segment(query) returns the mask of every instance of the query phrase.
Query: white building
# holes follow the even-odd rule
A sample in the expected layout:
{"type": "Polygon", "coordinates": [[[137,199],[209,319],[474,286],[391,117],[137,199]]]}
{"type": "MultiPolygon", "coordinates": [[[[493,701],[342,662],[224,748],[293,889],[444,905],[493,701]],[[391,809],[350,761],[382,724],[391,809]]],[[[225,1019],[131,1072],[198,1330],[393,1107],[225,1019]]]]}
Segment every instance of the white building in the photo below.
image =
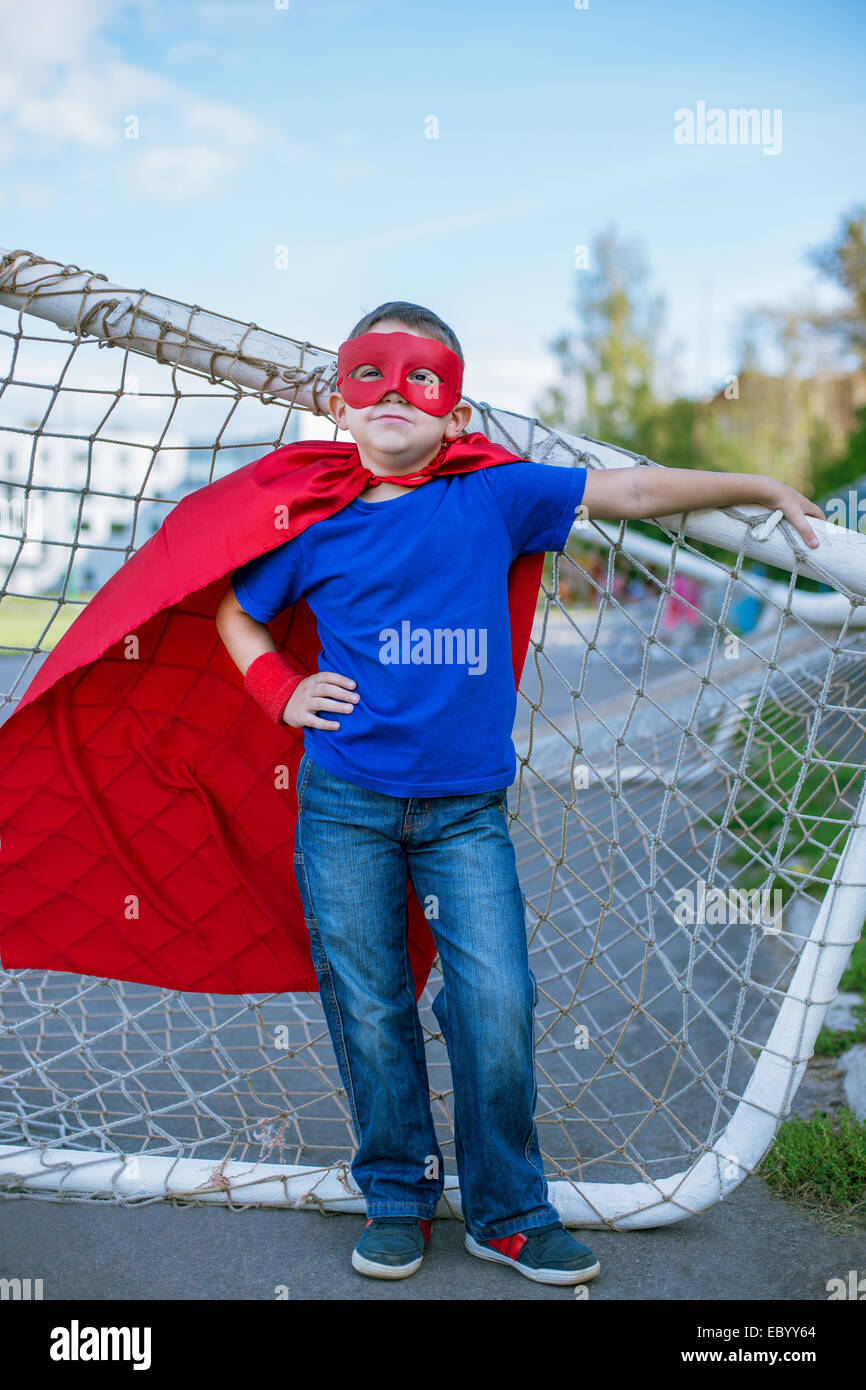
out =
{"type": "Polygon", "coordinates": [[[93,593],[157,528],[169,507],[158,500],[162,497],[176,499],[200,484],[191,478],[186,440],[167,439],[156,452],[143,435],[115,443],[3,430],[0,434],[0,575],[6,592],[23,596],[93,593]]]}
{"type": "MultiPolygon", "coordinates": [[[[177,436],[166,436],[157,450],[144,434],[129,437],[122,442],[96,441],[0,429],[0,589],[9,595],[74,597],[93,593],[156,531],[177,500],[209,482],[214,444],[198,447],[177,436]]],[[[229,471],[265,454],[274,446],[266,444],[225,449],[221,471],[229,471]]]]}

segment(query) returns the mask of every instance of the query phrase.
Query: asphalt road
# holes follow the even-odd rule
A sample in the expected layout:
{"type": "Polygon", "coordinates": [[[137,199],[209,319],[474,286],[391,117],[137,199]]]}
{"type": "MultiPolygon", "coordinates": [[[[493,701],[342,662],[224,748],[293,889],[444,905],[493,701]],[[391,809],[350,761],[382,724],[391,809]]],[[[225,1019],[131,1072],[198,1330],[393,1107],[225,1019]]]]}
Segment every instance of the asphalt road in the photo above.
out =
{"type": "MultiPolygon", "coordinates": [[[[181,1208],[162,1203],[135,1209],[92,1203],[54,1203],[0,1198],[0,1277],[42,1278],[45,1300],[275,1300],[278,1286],[287,1286],[289,1300],[456,1301],[575,1301],[574,1289],[538,1285],[510,1269],[471,1257],[463,1247],[463,1223],[448,1218],[434,1222],[432,1241],[420,1270],[409,1279],[391,1282],[366,1278],[351,1269],[351,1249],[363,1226],[363,1217],[271,1209],[238,1211],[204,1206],[181,1208]]],[[[601,1273],[587,1287],[589,1301],[827,1300],[827,1282],[856,1270],[866,1278],[866,1234],[832,1236],[752,1177],[722,1204],[674,1226],[641,1232],[575,1232],[601,1258],[601,1273]]]]}

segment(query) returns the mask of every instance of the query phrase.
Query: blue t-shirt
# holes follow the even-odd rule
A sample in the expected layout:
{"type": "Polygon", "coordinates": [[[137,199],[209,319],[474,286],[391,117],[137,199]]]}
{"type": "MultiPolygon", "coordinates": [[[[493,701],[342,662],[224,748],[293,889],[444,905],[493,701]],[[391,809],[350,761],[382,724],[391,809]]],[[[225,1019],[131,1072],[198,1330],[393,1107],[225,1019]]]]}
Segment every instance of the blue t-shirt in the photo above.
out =
{"type": "Polygon", "coordinates": [[[350,714],[323,710],[320,717],[340,723],[337,730],[304,727],[304,748],[313,760],[347,782],[398,797],[460,795],[509,787],[516,775],[516,756],[511,736],[516,712],[507,583],[509,566],[517,554],[563,549],[585,491],[586,469],[519,461],[437,478],[381,503],[355,499],[341,510],[236,570],[232,581],[237,600],[248,614],[264,624],[303,596],[316,619],[320,642],[319,669],[353,677],[360,698],[350,714]]]}

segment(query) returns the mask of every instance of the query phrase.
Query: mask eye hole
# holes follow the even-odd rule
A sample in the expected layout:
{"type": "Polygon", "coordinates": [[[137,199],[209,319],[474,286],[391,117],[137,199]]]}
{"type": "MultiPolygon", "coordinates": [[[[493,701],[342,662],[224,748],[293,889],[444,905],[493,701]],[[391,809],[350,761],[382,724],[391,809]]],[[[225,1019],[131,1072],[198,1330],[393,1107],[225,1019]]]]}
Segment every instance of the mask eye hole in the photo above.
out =
{"type": "MultiPolygon", "coordinates": [[[[414,379],[423,384],[441,384],[441,378],[429,368],[418,368],[412,370],[408,375],[410,380],[414,379]]],[[[364,364],[352,370],[350,374],[351,379],[373,379],[382,375],[381,371],[372,364],[364,364]]]]}
{"type": "Polygon", "coordinates": [[[430,369],[424,368],[418,368],[409,374],[410,378],[420,378],[421,384],[440,385],[442,380],[437,374],[430,369]]]}

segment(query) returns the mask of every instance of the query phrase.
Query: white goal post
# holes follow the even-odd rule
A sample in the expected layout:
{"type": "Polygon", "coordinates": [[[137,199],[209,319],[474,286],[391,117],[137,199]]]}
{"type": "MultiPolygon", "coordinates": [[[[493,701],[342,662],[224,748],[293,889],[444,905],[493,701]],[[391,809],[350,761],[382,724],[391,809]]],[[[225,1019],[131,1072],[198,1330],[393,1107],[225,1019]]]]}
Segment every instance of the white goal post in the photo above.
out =
{"type": "MultiPolygon", "coordinates": [[[[820,548],[811,552],[781,515],[745,506],[656,518],[653,526],[578,519],[565,550],[548,564],[518,700],[518,776],[509,794],[510,821],[526,900],[531,962],[537,981],[538,1129],[552,1200],[566,1225],[629,1229],[667,1224],[713,1205],[758,1169],[795,1095],[866,915],[866,537],[815,519],[820,548]],[[747,594],[763,606],[760,626],[738,633],[731,613],[747,594]],[[778,893],[782,912],[754,911],[778,893]]],[[[181,496],[284,443],[298,422],[319,430],[336,361],[329,349],[144,292],[21,250],[0,252],[0,723],[13,712],[62,621],[142,543],[141,518],[155,524],[181,496]]],[[[349,1113],[317,995],[206,996],[53,972],[0,969],[0,1192],[10,1195],[140,1203],[167,1199],[365,1211],[348,1170],[354,1144],[349,1113]]],[[[600,441],[558,433],[541,422],[473,400],[469,429],[547,466],[658,467],[658,463],[600,441]]],[[[420,1004],[437,1131],[453,1171],[453,1127],[448,1059],[429,1002],[440,980],[435,966],[420,1004]]],[[[457,1180],[449,1177],[438,1215],[461,1215],[457,1180]]]]}

